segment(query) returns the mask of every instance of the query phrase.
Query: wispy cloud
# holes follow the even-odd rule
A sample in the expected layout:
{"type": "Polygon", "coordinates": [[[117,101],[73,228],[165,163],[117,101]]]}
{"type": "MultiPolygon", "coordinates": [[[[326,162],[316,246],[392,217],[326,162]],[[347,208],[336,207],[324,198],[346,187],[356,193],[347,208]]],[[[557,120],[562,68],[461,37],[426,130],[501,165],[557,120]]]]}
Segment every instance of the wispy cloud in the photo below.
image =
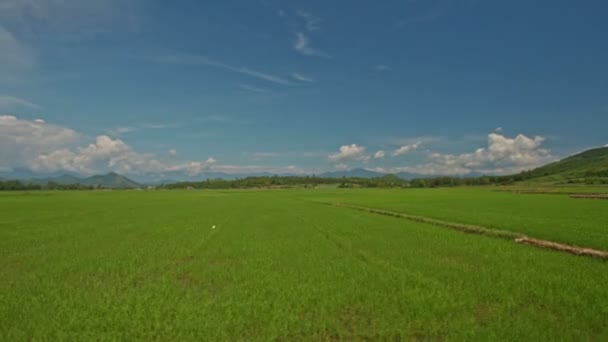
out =
{"type": "Polygon", "coordinates": [[[264,89],[246,84],[237,83],[236,86],[241,89],[244,90],[257,93],[264,93],[268,91],[264,89]]]}
{"type": "Polygon", "coordinates": [[[34,70],[37,64],[37,59],[34,50],[25,45],[12,33],[0,25],[0,81],[10,83],[20,82],[22,79],[25,73],[34,70]]]}
{"type": "Polygon", "coordinates": [[[378,71],[379,72],[383,72],[392,70],[392,68],[390,66],[382,64],[379,64],[374,66],[374,70],[378,71]]]}
{"type": "Polygon", "coordinates": [[[5,95],[0,95],[0,109],[11,109],[17,107],[24,107],[38,110],[42,108],[38,105],[21,98],[13,96],[5,95]]]}
{"type": "Polygon", "coordinates": [[[315,82],[313,81],[315,80],[310,77],[297,73],[293,73],[292,76],[295,79],[302,82],[315,82]]]}
{"type": "Polygon", "coordinates": [[[149,123],[147,124],[141,124],[140,126],[141,128],[150,129],[157,129],[176,128],[181,126],[178,124],[157,123],[149,123]]]}
{"type": "Polygon", "coordinates": [[[316,49],[311,46],[310,40],[305,34],[301,32],[296,32],[296,39],[294,43],[294,49],[299,53],[308,56],[315,56],[327,58],[331,57],[329,54],[321,50],[316,49]]]}
{"type": "Polygon", "coordinates": [[[247,152],[243,154],[248,156],[257,161],[265,159],[280,158],[318,158],[323,156],[327,154],[327,152],[311,151],[295,151],[285,152],[283,151],[279,152],[264,151],[260,152],[247,152]]]}
{"type": "Polygon", "coordinates": [[[112,136],[120,136],[125,134],[130,133],[138,129],[134,128],[136,127],[120,126],[115,128],[114,128],[107,131],[108,134],[112,136]]]}
{"type": "Polygon", "coordinates": [[[263,159],[267,159],[281,157],[285,156],[285,154],[284,153],[276,152],[255,152],[251,153],[251,155],[252,159],[258,161],[263,159]]]}
{"type": "Polygon", "coordinates": [[[153,58],[154,61],[160,63],[187,65],[200,65],[214,67],[226,70],[255,78],[274,83],[284,85],[290,85],[289,81],[283,78],[267,73],[243,67],[238,67],[212,60],[204,56],[184,54],[171,54],[169,55],[158,56],[153,58]]]}
{"type": "Polygon", "coordinates": [[[120,136],[142,130],[149,129],[159,129],[176,128],[181,126],[178,124],[151,123],[142,123],[144,124],[123,125],[104,131],[108,134],[112,136],[120,136]]]}
{"type": "Polygon", "coordinates": [[[124,34],[126,32],[138,32],[140,28],[138,16],[141,12],[141,1],[105,0],[84,1],[80,0],[0,0],[0,22],[13,29],[18,34],[28,37],[52,36],[55,41],[76,43],[94,39],[119,31],[124,34]]]}
{"type": "Polygon", "coordinates": [[[310,13],[302,10],[297,10],[296,13],[299,17],[303,18],[305,22],[305,26],[306,30],[311,31],[317,31],[321,30],[319,25],[322,21],[323,20],[319,18],[314,16],[310,13]]]}
{"type": "Polygon", "coordinates": [[[416,137],[398,138],[392,137],[383,140],[388,144],[401,146],[406,145],[411,145],[417,143],[427,145],[436,143],[441,142],[444,138],[436,136],[420,136],[416,137]]]}

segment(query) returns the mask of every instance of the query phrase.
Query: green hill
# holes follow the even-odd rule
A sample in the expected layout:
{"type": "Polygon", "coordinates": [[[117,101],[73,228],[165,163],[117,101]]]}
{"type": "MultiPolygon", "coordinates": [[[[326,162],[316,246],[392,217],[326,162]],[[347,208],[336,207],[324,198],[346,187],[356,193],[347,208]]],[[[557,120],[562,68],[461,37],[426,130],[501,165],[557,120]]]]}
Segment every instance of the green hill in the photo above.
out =
{"type": "Polygon", "coordinates": [[[589,150],[546,165],[522,174],[523,178],[528,182],[541,183],[576,183],[599,184],[608,184],[608,147],[602,147],[589,150]]]}

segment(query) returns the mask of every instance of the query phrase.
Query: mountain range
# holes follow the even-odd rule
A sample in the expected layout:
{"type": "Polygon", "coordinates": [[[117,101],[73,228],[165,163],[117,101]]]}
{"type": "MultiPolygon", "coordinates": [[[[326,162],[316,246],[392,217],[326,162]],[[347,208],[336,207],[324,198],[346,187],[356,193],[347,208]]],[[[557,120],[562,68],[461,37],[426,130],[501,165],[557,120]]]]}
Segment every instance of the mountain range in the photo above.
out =
{"type": "MultiPolygon", "coordinates": [[[[10,173],[0,173],[0,180],[17,179],[27,183],[44,185],[51,181],[60,184],[77,184],[110,188],[137,188],[148,184],[153,185],[174,183],[181,181],[198,181],[208,179],[221,179],[230,180],[258,176],[275,176],[270,173],[230,174],[218,172],[203,173],[196,176],[186,176],[178,174],[171,174],[162,179],[148,179],[138,182],[114,172],[108,174],[85,177],[69,173],[52,173],[43,175],[27,170],[17,170],[10,173]]],[[[608,146],[589,150],[523,173],[527,182],[548,183],[553,183],[593,178],[608,178],[608,146]]],[[[359,168],[348,170],[326,172],[315,176],[325,178],[379,178],[387,174],[359,168]]],[[[408,180],[416,178],[428,178],[428,175],[409,173],[396,173],[397,177],[408,180]]],[[[478,177],[482,174],[469,174],[462,177],[478,177]]],[[[295,176],[292,174],[281,174],[280,176],[295,176]]]]}

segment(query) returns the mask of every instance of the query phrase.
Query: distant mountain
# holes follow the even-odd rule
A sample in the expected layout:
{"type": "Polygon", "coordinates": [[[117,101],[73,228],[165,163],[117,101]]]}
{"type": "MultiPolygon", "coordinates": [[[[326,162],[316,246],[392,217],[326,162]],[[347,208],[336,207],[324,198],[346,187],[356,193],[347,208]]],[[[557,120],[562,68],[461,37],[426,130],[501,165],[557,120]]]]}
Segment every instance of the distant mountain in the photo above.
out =
{"type": "Polygon", "coordinates": [[[112,172],[104,175],[95,175],[87,178],[81,179],[79,183],[85,185],[98,186],[112,188],[136,188],[141,186],[140,184],[122,175],[112,172]]]}
{"type": "Polygon", "coordinates": [[[112,172],[104,175],[96,175],[85,178],[81,178],[70,174],[62,174],[57,176],[33,178],[7,177],[4,179],[17,179],[25,183],[41,185],[45,185],[51,182],[63,185],[79,184],[89,186],[95,186],[109,188],[134,188],[141,187],[140,184],[126,177],[116,173],[112,172]]]}
{"type": "Polygon", "coordinates": [[[55,177],[38,178],[34,178],[27,180],[31,183],[34,184],[38,184],[42,185],[47,183],[50,181],[60,184],[64,185],[81,183],[82,185],[82,179],[72,175],[65,174],[55,177]]]}
{"type": "Polygon", "coordinates": [[[71,176],[77,176],[76,174],[63,171],[51,172],[35,172],[31,170],[27,169],[16,169],[11,171],[0,172],[0,177],[6,179],[30,180],[31,179],[41,179],[54,178],[68,175],[71,176]]]}
{"type": "Polygon", "coordinates": [[[583,179],[593,179],[597,178],[608,179],[608,147],[602,147],[588,150],[566,158],[523,173],[522,176],[527,180],[537,182],[558,182],[571,181],[583,179]]]}
{"type": "Polygon", "coordinates": [[[412,179],[430,177],[423,175],[414,173],[402,172],[401,172],[396,174],[399,178],[407,180],[411,180],[412,179]]]}
{"type": "Polygon", "coordinates": [[[375,178],[384,176],[386,174],[359,168],[349,170],[339,171],[326,172],[319,175],[317,177],[328,178],[341,178],[345,177],[347,178],[351,177],[360,178],[375,178]]]}

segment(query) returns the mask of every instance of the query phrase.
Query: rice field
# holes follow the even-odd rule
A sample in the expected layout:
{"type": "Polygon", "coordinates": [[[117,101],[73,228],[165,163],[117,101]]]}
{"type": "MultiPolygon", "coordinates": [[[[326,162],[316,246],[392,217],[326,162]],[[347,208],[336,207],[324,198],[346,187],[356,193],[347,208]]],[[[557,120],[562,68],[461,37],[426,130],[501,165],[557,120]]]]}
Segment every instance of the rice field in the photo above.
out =
{"type": "Polygon", "coordinates": [[[464,188],[458,189],[387,190],[365,189],[311,189],[220,191],[116,191],[0,193],[0,340],[261,340],[608,340],[608,261],[546,250],[486,236],[468,234],[436,226],[327,204],[346,203],[528,234],[533,237],[608,249],[608,201],[571,199],[566,195],[525,195],[464,188]]]}

